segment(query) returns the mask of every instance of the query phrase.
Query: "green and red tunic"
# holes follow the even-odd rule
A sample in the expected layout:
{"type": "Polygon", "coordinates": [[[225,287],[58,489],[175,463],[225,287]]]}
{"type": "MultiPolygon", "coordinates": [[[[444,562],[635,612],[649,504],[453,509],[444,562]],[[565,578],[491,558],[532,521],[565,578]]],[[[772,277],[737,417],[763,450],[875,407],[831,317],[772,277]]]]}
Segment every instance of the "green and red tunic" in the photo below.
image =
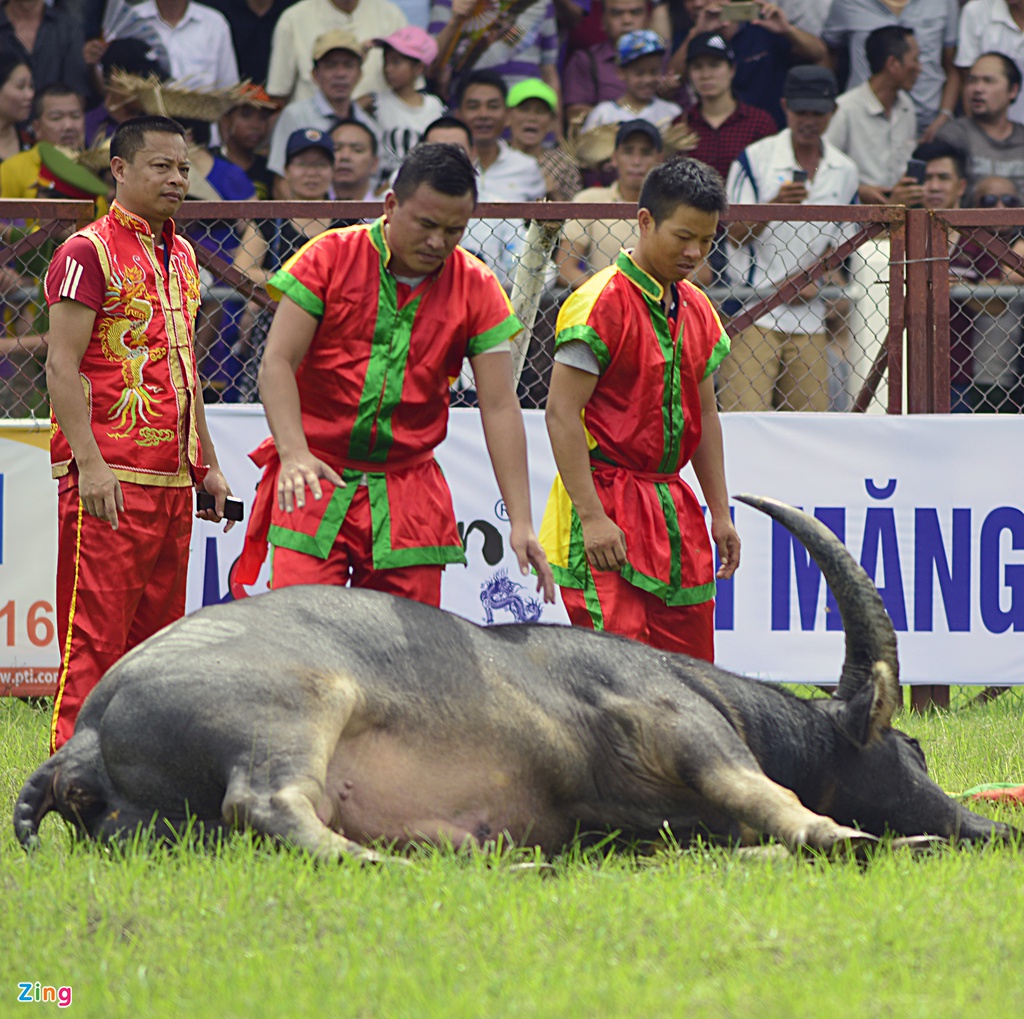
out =
{"type": "MultiPolygon", "coordinates": [[[[597,385],[583,412],[596,490],[606,513],[626,533],[628,561],[620,573],[628,582],[661,598],[667,605],[692,605],[713,599],[715,591],[713,560],[702,510],[692,490],[678,476],[702,439],[700,383],[715,370],[729,351],[729,340],[708,297],[686,280],[676,285],[675,300],[623,250],[613,266],[601,271],[569,297],[561,309],[556,328],[556,349],[571,341],[584,341],[601,367],[597,385]]],[[[556,476],[539,536],[560,585],[585,590],[590,576],[584,550],[581,524],[560,478],[556,476]]]]}
{"type": "Polygon", "coordinates": [[[374,569],[465,562],[446,481],[431,453],[447,434],[449,382],[458,376],[463,361],[508,340],[522,329],[494,273],[466,251],[457,247],[438,271],[411,288],[388,272],[389,253],[382,218],[373,223],[324,232],[306,244],[274,276],[269,285],[319,320],[311,345],[296,373],[303,427],[311,452],[340,472],[348,487],[333,490],[329,499],[307,501],[307,513],[293,513],[295,529],[270,522],[279,460],[271,438],[250,455],[265,470],[247,533],[246,548],[233,576],[237,583],[252,583],[265,554],[265,542],[327,558],[358,484],[365,479],[371,504],[374,569]]]}

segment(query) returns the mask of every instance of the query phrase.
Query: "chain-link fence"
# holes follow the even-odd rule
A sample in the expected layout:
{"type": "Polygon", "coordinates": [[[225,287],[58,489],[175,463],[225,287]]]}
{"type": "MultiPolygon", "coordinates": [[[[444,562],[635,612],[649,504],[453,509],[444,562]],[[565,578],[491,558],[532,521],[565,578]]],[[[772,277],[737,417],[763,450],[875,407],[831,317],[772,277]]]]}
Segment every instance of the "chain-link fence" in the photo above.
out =
{"type": "MultiPolygon", "coordinates": [[[[716,380],[722,410],[919,411],[1021,412],[1024,407],[1021,344],[1024,312],[1024,210],[959,210],[940,213],[886,207],[740,206],[725,217],[710,256],[694,276],[717,306],[734,345],[716,380]]],[[[185,203],[178,222],[195,246],[202,271],[202,303],[196,327],[196,349],[207,402],[257,402],[256,373],[274,308],[265,282],[304,243],[324,230],[374,219],[381,211],[379,203],[292,202],[185,203]]],[[[558,310],[568,295],[637,240],[634,208],[621,204],[548,203],[524,205],[480,205],[461,242],[494,270],[528,328],[518,392],[524,407],[545,406],[558,310]],[[532,222],[561,224],[548,230],[527,227],[532,222]]],[[[41,286],[47,263],[56,243],[82,215],[83,202],[0,203],[0,220],[6,223],[0,280],[5,329],[0,344],[0,417],[46,417],[44,367],[46,322],[41,286]]],[[[452,386],[452,404],[472,405],[475,397],[469,363],[452,386]]]]}
{"type": "Polygon", "coordinates": [[[45,340],[48,324],[42,292],[42,283],[50,258],[59,243],[92,217],[92,202],[53,200],[6,200],[0,202],[0,305],[4,327],[0,335],[0,418],[46,418],[49,414],[44,378],[45,340]]]}

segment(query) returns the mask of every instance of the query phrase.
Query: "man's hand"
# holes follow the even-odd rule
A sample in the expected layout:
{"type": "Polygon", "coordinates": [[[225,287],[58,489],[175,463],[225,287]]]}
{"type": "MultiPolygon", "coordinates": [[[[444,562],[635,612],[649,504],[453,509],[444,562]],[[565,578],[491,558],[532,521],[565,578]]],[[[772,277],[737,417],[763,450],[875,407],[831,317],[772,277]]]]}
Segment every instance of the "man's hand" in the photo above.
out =
{"type": "Polygon", "coordinates": [[[804,200],[808,197],[808,191],[805,183],[790,181],[783,183],[777,195],[771,200],[770,204],[791,204],[795,205],[802,204],[804,200]]]}
{"type": "Polygon", "coordinates": [[[740,563],[741,540],[730,517],[727,515],[720,520],[713,519],[711,528],[712,538],[717,548],[721,564],[716,574],[716,578],[722,580],[729,579],[734,574],[740,563]]]}
{"type": "Polygon", "coordinates": [[[327,464],[310,453],[306,453],[282,458],[277,483],[277,497],[278,507],[288,512],[304,507],[306,499],[305,489],[307,484],[315,500],[320,500],[323,494],[319,479],[324,478],[339,487],[345,487],[345,483],[337,472],[327,464]]]}
{"type": "Polygon", "coordinates": [[[543,600],[548,603],[555,603],[555,585],[552,571],[544,551],[540,544],[532,527],[525,525],[513,525],[511,529],[510,544],[518,559],[520,570],[523,575],[528,575],[531,566],[537,571],[537,592],[543,591],[543,600]]]}
{"type": "MultiPolygon", "coordinates": [[[[196,488],[214,496],[215,500],[215,509],[198,510],[195,515],[201,519],[216,523],[223,519],[226,498],[233,494],[229,485],[223,473],[219,467],[210,467],[201,485],[196,488]]],[[[236,523],[232,520],[227,522],[224,528],[226,534],[236,523]]]]}
{"type": "Polygon", "coordinates": [[[889,196],[889,204],[917,207],[924,205],[924,188],[915,178],[904,175],[893,188],[889,196]]]}
{"type": "Polygon", "coordinates": [[[581,521],[582,525],[585,552],[590,565],[597,570],[618,572],[627,561],[626,550],[626,538],[624,533],[608,516],[604,515],[589,522],[581,521]]]}
{"type": "Polygon", "coordinates": [[[772,3],[762,2],[760,15],[752,23],[776,34],[785,35],[789,33],[791,28],[785,14],[780,7],[772,3]]]}
{"type": "Polygon", "coordinates": [[[118,529],[118,513],[124,511],[124,499],[120,483],[108,465],[101,460],[97,462],[78,463],[79,479],[79,494],[85,511],[101,520],[108,521],[114,531],[118,529]]]}

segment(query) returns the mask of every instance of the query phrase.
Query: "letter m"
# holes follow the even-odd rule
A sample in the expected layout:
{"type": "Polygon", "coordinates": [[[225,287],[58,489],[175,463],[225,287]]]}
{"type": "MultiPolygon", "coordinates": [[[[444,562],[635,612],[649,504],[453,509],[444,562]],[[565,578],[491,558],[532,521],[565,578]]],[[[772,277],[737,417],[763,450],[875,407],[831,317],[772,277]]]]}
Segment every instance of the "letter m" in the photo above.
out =
{"type": "MultiPolygon", "coordinates": [[[[813,631],[819,598],[821,571],[802,544],[781,524],[773,521],[772,552],[772,631],[788,631],[790,626],[791,581],[795,576],[801,627],[803,631],[813,631]]],[[[845,544],[845,507],[819,507],[814,510],[814,516],[845,544]]],[[[842,622],[834,596],[829,589],[826,596],[826,630],[842,630],[842,622]]]]}

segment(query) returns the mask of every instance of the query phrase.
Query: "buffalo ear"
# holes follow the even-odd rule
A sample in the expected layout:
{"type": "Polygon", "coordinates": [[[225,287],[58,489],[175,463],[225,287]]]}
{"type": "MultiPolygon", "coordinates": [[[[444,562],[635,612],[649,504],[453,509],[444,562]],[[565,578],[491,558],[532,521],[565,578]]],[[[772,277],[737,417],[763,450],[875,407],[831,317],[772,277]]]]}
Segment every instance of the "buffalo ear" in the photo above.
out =
{"type": "Polygon", "coordinates": [[[847,739],[858,747],[864,747],[879,738],[884,731],[890,728],[893,715],[900,698],[900,688],[890,667],[885,662],[879,661],[872,666],[871,675],[860,688],[847,698],[834,700],[834,722],[847,739]]]}

